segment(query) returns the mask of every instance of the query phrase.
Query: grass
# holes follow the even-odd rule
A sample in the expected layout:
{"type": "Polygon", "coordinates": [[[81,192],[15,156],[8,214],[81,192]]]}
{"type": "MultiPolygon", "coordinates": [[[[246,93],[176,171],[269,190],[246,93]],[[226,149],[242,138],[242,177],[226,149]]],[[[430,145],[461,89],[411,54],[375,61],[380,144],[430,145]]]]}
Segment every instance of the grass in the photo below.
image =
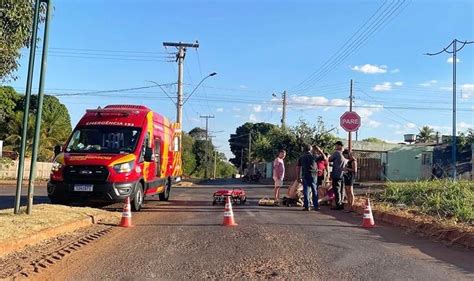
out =
{"type": "Polygon", "coordinates": [[[416,209],[425,214],[437,216],[441,218],[452,219],[456,221],[470,224],[474,224],[474,182],[470,181],[459,181],[455,182],[448,180],[438,180],[434,181],[424,181],[397,183],[393,182],[387,183],[387,187],[384,192],[378,194],[377,199],[382,202],[387,203],[392,205],[403,204],[416,209]]]}

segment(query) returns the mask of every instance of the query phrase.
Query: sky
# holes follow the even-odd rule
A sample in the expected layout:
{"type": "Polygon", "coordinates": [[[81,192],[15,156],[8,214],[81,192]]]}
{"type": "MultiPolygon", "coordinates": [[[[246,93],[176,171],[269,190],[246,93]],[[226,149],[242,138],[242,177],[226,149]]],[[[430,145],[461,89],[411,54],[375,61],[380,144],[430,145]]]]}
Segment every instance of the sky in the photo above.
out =
{"type": "MultiPolygon", "coordinates": [[[[423,54],[440,52],[454,40],[474,41],[474,2],[470,0],[438,1],[396,0],[376,1],[211,1],[92,0],[55,0],[50,35],[46,84],[46,93],[56,95],[69,109],[74,127],[87,109],[110,104],[143,104],[175,121],[176,113],[174,101],[170,97],[176,97],[177,65],[173,57],[176,49],[163,47],[163,41],[200,43],[199,49],[187,49],[184,67],[184,93],[186,99],[203,77],[215,71],[217,75],[206,79],[183,106],[183,130],[206,126],[202,115],[214,115],[209,124],[214,144],[230,158],[228,135],[245,122],[266,122],[280,124],[282,103],[271,94],[279,95],[286,90],[288,98],[287,125],[292,126],[302,119],[314,123],[320,115],[329,129],[336,126],[339,138],[348,138],[339,125],[339,118],[349,107],[350,80],[353,79],[354,110],[362,117],[358,138],[376,137],[392,142],[402,142],[404,133],[417,133],[420,126],[429,125],[444,135],[452,131],[452,86],[453,58],[447,52],[432,57],[423,54]],[[163,91],[158,87],[91,94],[86,92],[115,90],[154,86],[150,81],[165,85],[163,91]]],[[[457,57],[457,127],[460,132],[474,127],[474,44],[466,44],[457,57]]],[[[25,48],[17,80],[9,83],[21,93],[25,92],[28,52],[25,48]]],[[[35,66],[35,86],[38,85],[40,51],[35,66]]],[[[464,44],[457,43],[458,49],[464,44]]]]}

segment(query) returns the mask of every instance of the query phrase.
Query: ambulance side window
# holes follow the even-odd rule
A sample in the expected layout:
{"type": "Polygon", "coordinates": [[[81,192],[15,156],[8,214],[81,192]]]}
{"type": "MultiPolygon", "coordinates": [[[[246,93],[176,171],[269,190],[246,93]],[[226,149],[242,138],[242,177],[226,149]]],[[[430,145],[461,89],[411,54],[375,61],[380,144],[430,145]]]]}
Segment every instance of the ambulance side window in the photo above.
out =
{"type": "Polygon", "coordinates": [[[145,153],[146,149],[146,147],[150,147],[150,140],[149,142],[150,137],[150,133],[147,133],[147,134],[144,139],[142,146],[140,157],[140,161],[138,162],[143,162],[144,160],[145,153]]]}

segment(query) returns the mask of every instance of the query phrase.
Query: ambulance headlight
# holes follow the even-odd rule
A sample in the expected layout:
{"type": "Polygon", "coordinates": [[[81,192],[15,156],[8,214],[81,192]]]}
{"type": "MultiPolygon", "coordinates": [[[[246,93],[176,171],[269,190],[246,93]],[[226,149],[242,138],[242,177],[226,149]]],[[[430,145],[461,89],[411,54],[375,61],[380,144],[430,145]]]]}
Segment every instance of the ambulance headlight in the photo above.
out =
{"type": "Polygon", "coordinates": [[[57,172],[59,172],[61,169],[63,165],[59,162],[55,160],[52,165],[51,171],[52,173],[57,172]]]}
{"type": "Polygon", "coordinates": [[[131,172],[134,167],[134,161],[129,161],[131,162],[127,162],[114,165],[113,168],[117,173],[126,173],[131,172]]]}

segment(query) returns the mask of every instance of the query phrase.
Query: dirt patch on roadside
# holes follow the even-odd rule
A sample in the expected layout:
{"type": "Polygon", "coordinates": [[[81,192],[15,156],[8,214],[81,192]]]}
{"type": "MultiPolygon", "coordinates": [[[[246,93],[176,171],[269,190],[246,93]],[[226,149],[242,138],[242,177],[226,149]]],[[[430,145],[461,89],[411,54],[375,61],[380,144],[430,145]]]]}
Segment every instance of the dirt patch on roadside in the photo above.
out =
{"type": "Polygon", "coordinates": [[[112,227],[104,225],[93,225],[93,226],[81,228],[71,233],[63,234],[53,238],[44,241],[38,244],[28,246],[21,251],[15,252],[0,258],[0,279],[33,278],[46,271],[69,255],[77,251],[81,248],[94,243],[104,235],[110,231],[112,227]]]}
{"type": "MultiPolygon", "coordinates": [[[[422,236],[436,240],[443,241],[449,245],[459,245],[468,248],[474,248],[474,226],[466,223],[458,223],[453,220],[438,218],[420,213],[419,211],[412,208],[399,208],[371,200],[371,205],[373,213],[374,219],[398,226],[404,227],[422,236]]],[[[366,199],[359,197],[355,202],[357,214],[363,214],[366,199]]]]}
{"type": "Polygon", "coordinates": [[[45,240],[55,237],[59,235],[77,230],[79,228],[89,226],[98,222],[99,220],[108,223],[116,224],[120,217],[120,213],[106,211],[98,209],[44,204],[34,206],[32,215],[28,215],[24,213],[15,216],[12,209],[0,210],[0,256],[16,251],[20,250],[26,246],[38,243],[45,240]]]}

